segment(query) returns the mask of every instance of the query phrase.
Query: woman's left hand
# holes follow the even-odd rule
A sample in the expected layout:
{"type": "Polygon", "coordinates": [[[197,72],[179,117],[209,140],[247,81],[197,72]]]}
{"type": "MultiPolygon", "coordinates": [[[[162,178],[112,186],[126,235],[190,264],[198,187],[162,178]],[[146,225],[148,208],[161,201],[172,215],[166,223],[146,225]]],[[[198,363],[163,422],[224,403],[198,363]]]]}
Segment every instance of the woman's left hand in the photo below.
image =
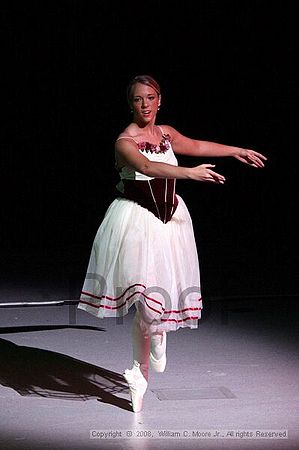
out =
{"type": "Polygon", "coordinates": [[[236,155],[234,155],[235,158],[244,163],[252,166],[258,168],[263,168],[264,166],[264,162],[262,162],[267,160],[267,158],[263,155],[253,150],[245,149],[240,149],[236,155]]]}

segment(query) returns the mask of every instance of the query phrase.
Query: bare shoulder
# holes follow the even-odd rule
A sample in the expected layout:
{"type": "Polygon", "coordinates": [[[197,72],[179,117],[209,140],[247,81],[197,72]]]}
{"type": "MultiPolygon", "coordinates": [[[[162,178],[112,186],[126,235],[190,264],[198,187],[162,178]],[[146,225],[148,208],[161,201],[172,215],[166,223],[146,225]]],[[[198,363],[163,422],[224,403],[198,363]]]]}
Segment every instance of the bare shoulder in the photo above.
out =
{"type": "Polygon", "coordinates": [[[134,133],[131,127],[129,126],[123,130],[117,137],[115,141],[115,146],[116,148],[120,146],[122,147],[126,142],[136,143],[135,139],[134,138],[134,133]]]}
{"type": "Polygon", "coordinates": [[[120,138],[127,137],[133,137],[132,128],[130,125],[127,127],[117,136],[116,141],[120,138]]]}
{"type": "Polygon", "coordinates": [[[166,134],[170,135],[171,141],[178,133],[178,131],[173,127],[169,125],[161,124],[163,125],[159,125],[160,129],[162,129],[164,134],[166,134]]]}
{"type": "Polygon", "coordinates": [[[124,131],[120,133],[116,139],[115,144],[115,153],[119,155],[123,155],[130,154],[134,153],[138,151],[138,144],[135,138],[133,131],[130,127],[127,127],[124,131]]]}
{"type": "Polygon", "coordinates": [[[117,136],[116,141],[120,140],[121,139],[135,139],[136,137],[136,131],[134,125],[135,124],[131,124],[127,127],[117,136]]]}

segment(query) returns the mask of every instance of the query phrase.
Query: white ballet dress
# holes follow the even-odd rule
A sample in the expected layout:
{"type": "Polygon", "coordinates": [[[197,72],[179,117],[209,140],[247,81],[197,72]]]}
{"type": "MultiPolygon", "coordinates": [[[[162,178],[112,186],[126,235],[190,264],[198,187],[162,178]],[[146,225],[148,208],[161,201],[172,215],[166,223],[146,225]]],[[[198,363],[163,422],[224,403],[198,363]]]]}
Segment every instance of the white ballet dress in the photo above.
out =
{"type": "MultiPolygon", "coordinates": [[[[120,181],[117,186],[117,195],[108,208],[94,240],[79,303],[77,307],[100,318],[111,317],[120,317],[126,314],[134,303],[150,332],[173,331],[182,327],[197,328],[201,316],[202,304],[198,256],[191,217],[182,198],[175,193],[175,179],[155,179],[144,175],[128,167],[123,167],[120,171],[120,181]]],[[[160,144],[156,146],[147,142],[138,143],[139,151],[150,160],[177,165],[177,160],[171,146],[170,136],[164,134],[160,144]]]]}

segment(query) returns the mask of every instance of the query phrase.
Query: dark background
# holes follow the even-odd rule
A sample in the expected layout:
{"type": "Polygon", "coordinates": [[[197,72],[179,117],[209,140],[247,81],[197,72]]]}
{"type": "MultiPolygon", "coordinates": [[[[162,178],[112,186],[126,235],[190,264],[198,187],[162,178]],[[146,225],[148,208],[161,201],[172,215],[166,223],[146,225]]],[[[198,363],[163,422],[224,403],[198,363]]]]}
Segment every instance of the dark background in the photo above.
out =
{"type": "Polygon", "coordinates": [[[298,295],[298,68],[298,29],[296,8],[292,2],[240,1],[157,2],[72,1],[22,1],[1,2],[1,25],[4,47],[2,58],[4,120],[2,124],[2,253],[1,270],[3,279],[13,284],[16,279],[38,280],[64,276],[79,289],[84,276],[94,235],[113,196],[117,175],[114,169],[113,141],[131,119],[125,94],[127,84],[136,74],[149,73],[159,81],[162,89],[162,106],[158,122],[171,125],[190,137],[256,149],[268,157],[265,170],[257,170],[232,159],[199,160],[178,156],[180,164],[189,166],[205,162],[217,163],[216,170],[227,177],[224,187],[183,180],[178,182],[178,192],[185,200],[192,216],[199,254],[204,296],[258,295],[298,295]]]}

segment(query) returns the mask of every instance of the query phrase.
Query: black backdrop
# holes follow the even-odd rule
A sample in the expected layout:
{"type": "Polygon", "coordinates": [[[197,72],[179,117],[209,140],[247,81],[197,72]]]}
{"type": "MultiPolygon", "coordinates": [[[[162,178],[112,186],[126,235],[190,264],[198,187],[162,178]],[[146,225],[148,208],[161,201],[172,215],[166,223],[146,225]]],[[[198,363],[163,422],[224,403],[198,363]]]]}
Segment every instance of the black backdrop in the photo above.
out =
{"type": "MultiPolygon", "coordinates": [[[[216,169],[227,177],[226,186],[212,186],[184,180],[178,182],[178,193],[183,196],[191,212],[199,253],[204,294],[209,295],[274,295],[298,293],[298,158],[297,154],[298,106],[298,47],[297,16],[293,2],[241,1],[221,1],[207,0],[195,2],[128,2],[63,0],[41,1],[29,0],[25,2],[1,2],[1,16],[4,47],[3,58],[5,119],[2,123],[3,184],[2,217],[2,275],[11,280],[20,276],[29,278],[55,276],[63,269],[67,275],[80,281],[84,276],[93,238],[113,195],[117,175],[114,170],[113,141],[131,119],[125,96],[126,83],[136,74],[149,73],[159,80],[162,90],[162,106],[158,123],[168,123],[190,137],[252,148],[262,152],[269,158],[266,169],[259,171],[230,159],[200,160],[216,163],[216,169]]],[[[179,157],[179,162],[186,165],[199,164],[197,159],[179,157]]]]}

